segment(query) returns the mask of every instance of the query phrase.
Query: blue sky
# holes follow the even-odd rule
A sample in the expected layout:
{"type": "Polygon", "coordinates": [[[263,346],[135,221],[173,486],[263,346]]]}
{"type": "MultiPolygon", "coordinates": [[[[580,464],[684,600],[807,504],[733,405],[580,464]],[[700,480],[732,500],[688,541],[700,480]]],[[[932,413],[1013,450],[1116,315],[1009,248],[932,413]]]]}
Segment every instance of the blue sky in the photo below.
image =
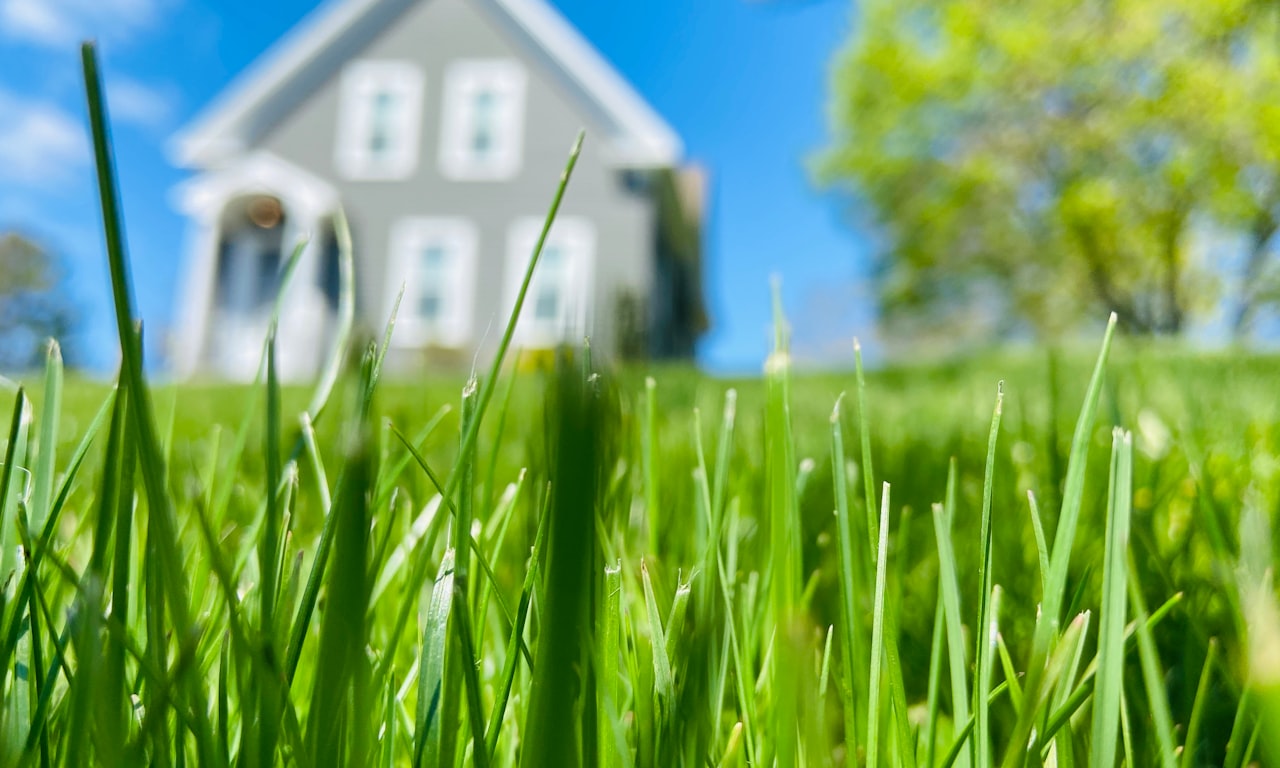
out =
{"type": "MultiPolygon", "coordinates": [[[[855,15],[851,0],[551,0],[682,134],[689,157],[710,167],[714,182],[714,214],[707,236],[706,286],[714,327],[700,348],[699,360],[710,371],[758,372],[770,342],[769,276],[780,275],[798,357],[823,361],[847,360],[852,335],[871,336],[873,313],[864,282],[865,245],[848,224],[846,201],[814,188],[808,166],[827,139],[827,89],[832,58],[848,38],[855,15]]],[[[141,311],[150,337],[159,338],[173,318],[172,298],[185,242],[184,222],[172,206],[170,191],[186,174],[170,165],[164,149],[170,135],[316,4],[304,0],[0,0],[0,231],[20,227],[62,256],[82,319],[81,358],[87,366],[108,369],[115,361],[107,283],[79,77],[77,42],[90,35],[101,44],[129,240],[141,311]]]]}

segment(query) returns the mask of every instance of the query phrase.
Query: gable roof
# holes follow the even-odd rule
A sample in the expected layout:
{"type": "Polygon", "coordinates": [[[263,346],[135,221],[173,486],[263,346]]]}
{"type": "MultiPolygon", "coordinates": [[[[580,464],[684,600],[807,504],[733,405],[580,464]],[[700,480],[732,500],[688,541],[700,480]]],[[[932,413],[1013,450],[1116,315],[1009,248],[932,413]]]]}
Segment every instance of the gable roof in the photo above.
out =
{"type": "MultiPolygon", "coordinates": [[[[174,138],[171,148],[176,163],[188,167],[212,167],[245,150],[413,5],[434,0],[328,0],[265,53],[174,138]]],[[[605,125],[609,160],[626,167],[669,167],[677,164],[684,149],[678,135],[577,30],[544,0],[467,0],[490,14],[493,20],[565,87],[574,99],[605,125]]]]}

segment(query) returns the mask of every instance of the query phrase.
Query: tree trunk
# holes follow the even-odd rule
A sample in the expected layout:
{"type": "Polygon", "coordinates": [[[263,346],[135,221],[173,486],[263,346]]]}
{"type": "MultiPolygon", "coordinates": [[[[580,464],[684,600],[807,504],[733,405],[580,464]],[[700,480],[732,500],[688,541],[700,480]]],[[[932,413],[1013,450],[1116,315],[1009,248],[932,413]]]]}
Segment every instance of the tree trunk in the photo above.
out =
{"type": "Polygon", "coordinates": [[[1258,294],[1256,284],[1268,256],[1268,246],[1277,229],[1277,222],[1269,210],[1264,210],[1256,217],[1250,232],[1250,251],[1241,276],[1241,283],[1231,327],[1233,340],[1242,340],[1257,309],[1258,294]]]}
{"type": "Polygon", "coordinates": [[[1153,324],[1156,333],[1171,335],[1177,335],[1182,331],[1185,313],[1180,294],[1181,262],[1179,248],[1186,220],[1185,206],[1179,201],[1170,211],[1165,223],[1163,244],[1165,265],[1163,292],[1164,305],[1162,314],[1156,318],[1153,324]]]}
{"type": "Polygon", "coordinates": [[[1114,286],[1106,267],[1106,262],[1098,247],[1096,239],[1087,227],[1078,225],[1073,228],[1087,266],[1089,279],[1096,298],[1104,307],[1116,314],[1118,326],[1122,332],[1138,335],[1145,335],[1151,333],[1153,329],[1148,321],[1142,316],[1131,297],[1123,297],[1114,286]]]}

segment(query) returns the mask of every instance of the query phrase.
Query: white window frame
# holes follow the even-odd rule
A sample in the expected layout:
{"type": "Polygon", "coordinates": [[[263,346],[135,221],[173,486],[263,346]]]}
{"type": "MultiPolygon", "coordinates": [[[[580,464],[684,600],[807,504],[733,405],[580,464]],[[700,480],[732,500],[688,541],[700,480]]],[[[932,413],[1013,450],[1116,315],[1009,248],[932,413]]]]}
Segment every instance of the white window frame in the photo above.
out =
{"type": "MultiPolygon", "coordinates": [[[[589,331],[595,287],[596,231],[592,222],[584,217],[562,216],[555,220],[544,245],[543,254],[551,247],[558,248],[566,260],[561,277],[562,305],[557,328],[535,322],[534,313],[541,281],[551,278],[540,263],[534,274],[516,329],[515,340],[526,348],[551,348],[563,342],[578,343],[589,331]]],[[[517,219],[509,230],[506,272],[507,307],[513,308],[530,259],[544,224],[544,217],[530,216],[517,219]]]]}
{"type": "Polygon", "coordinates": [[[520,172],[523,154],[527,73],[518,61],[509,59],[469,59],[455,62],[448,67],[445,78],[439,162],[442,175],[448,179],[458,181],[490,181],[510,179],[520,172]],[[475,94],[484,88],[499,95],[494,141],[495,146],[487,159],[478,158],[470,146],[473,135],[475,94]]]}
{"type": "Polygon", "coordinates": [[[478,233],[474,224],[467,219],[450,217],[410,217],[399,220],[392,228],[390,257],[388,261],[386,302],[388,315],[403,285],[404,297],[397,319],[397,325],[393,340],[396,346],[420,348],[430,345],[451,348],[462,348],[469,345],[472,338],[478,252],[478,233]],[[442,244],[448,256],[446,283],[440,296],[444,299],[440,319],[435,323],[426,322],[418,313],[421,275],[418,261],[430,244],[442,244]]]}
{"type": "Polygon", "coordinates": [[[335,153],[335,164],[340,174],[348,180],[402,180],[412,175],[418,167],[425,80],[422,70],[415,64],[404,60],[359,60],[344,67],[341,82],[335,153]],[[384,158],[378,158],[368,149],[373,127],[373,97],[384,90],[393,93],[403,102],[394,122],[394,131],[397,141],[384,158]]]}

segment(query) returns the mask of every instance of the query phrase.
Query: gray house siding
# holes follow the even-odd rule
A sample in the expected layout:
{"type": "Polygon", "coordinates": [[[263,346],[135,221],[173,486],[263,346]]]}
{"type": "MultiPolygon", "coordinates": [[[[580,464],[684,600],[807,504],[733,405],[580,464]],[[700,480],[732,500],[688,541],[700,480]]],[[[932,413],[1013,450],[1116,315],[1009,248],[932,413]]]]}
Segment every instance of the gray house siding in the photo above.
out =
{"type": "Polygon", "coordinates": [[[354,233],[359,313],[364,322],[377,327],[386,317],[392,226],[405,216],[454,216],[472,220],[479,234],[472,340],[482,358],[493,354],[508,312],[507,297],[508,231],[517,218],[544,215],[577,130],[587,128],[587,140],[560,214],[587,218],[595,228],[593,346],[612,352],[615,344],[614,300],[623,290],[647,297],[653,283],[656,216],[652,199],[624,183],[623,172],[609,166],[602,143],[591,141],[595,119],[506,36],[484,10],[461,0],[429,0],[414,4],[352,59],[410,59],[422,68],[425,84],[417,168],[409,178],[397,181],[350,181],[335,168],[335,148],[341,91],[341,75],[336,72],[263,137],[257,146],[327,179],[336,186],[354,233]],[[445,70],[452,61],[475,58],[508,58],[520,61],[527,74],[522,164],[516,177],[499,181],[455,181],[443,177],[439,165],[445,70]]]}

